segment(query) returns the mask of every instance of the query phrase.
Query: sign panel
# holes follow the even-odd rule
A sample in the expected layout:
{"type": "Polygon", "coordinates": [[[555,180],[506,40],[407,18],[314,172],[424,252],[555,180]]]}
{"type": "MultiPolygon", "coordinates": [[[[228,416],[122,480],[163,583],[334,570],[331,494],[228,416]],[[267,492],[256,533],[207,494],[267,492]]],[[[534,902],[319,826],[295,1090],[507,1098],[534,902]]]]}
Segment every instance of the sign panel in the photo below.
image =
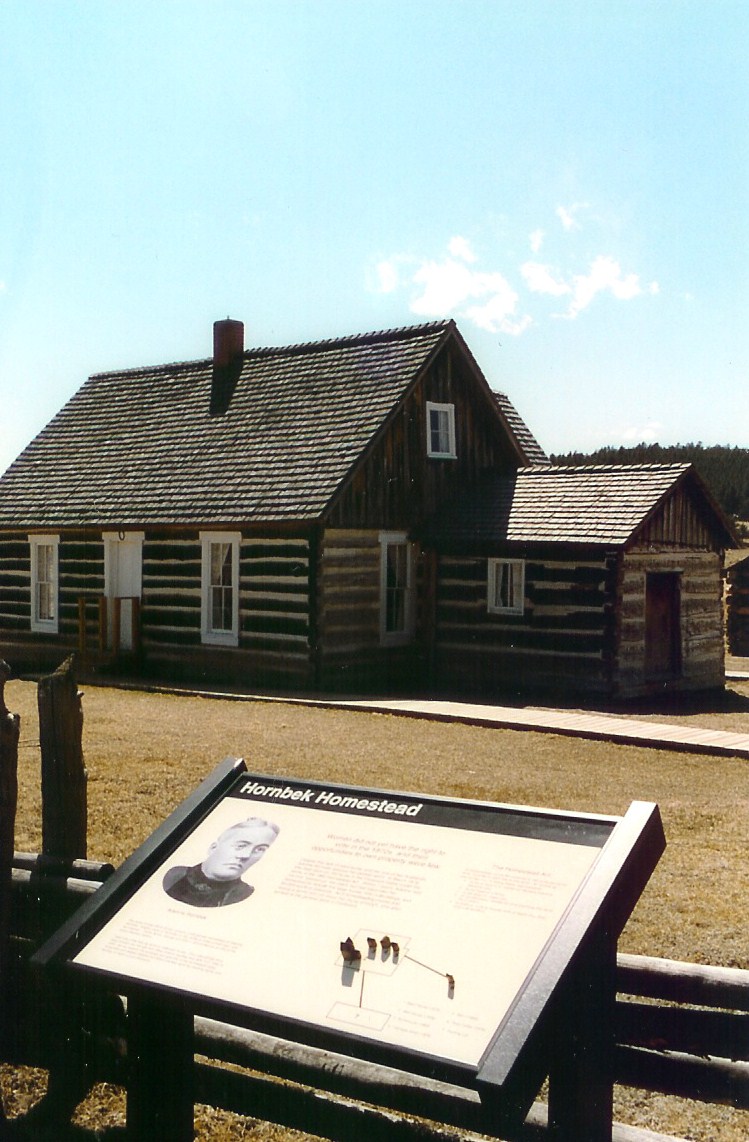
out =
{"type": "Polygon", "coordinates": [[[338,1033],[342,1032],[476,1069],[525,983],[589,877],[618,820],[387,793],[243,774],[94,934],[71,958],[72,964],[123,980],[141,981],[338,1033]]]}

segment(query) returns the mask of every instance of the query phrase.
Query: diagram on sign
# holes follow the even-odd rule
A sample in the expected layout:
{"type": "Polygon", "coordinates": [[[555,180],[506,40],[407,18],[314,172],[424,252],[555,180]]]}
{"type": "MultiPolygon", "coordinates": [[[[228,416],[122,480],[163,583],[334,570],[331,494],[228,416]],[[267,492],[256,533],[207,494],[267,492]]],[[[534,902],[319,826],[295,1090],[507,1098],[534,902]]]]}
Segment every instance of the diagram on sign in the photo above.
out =
{"type": "MultiPolygon", "coordinates": [[[[351,989],[356,997],[356,1002],[340,1000],[335,1002],[328,1015],[332,1020],[380,1031],[390,1019],[391,1012],[382,1010],[370,1004],[372,978],[382,981],[392,980],[399,972],[414,970],[420,975],[426,973],[433,978],[429,991],[434,1001],[441,998],[452,1000],[455,993],[455,979],[452,974],[411,954],[410,937],[360,929],[353,938],[349,935],[339,943],[339,954],[335,963],[340,972],[340,987],[351,989]]],[[[384,993],[380,987],[377,994],[382,997],[384,993]]]]}

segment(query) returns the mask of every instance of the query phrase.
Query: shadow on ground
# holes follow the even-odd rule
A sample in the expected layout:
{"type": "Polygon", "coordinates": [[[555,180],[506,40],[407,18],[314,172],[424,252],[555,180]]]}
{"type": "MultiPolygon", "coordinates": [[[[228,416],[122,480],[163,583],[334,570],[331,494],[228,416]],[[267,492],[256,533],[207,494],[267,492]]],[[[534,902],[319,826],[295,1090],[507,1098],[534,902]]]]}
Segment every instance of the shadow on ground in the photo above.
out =
{"type": "Polygon", "coordinates": [[[97,1129],[70,1125],[64,1129],[59,1123],[54,1124],[44,1123],[34,1116],[33,1111],[0,1125],[0,1139],[9,1142],[125,1142],[127,1135],[126,1128],[116,1126],[97,1129]]]}

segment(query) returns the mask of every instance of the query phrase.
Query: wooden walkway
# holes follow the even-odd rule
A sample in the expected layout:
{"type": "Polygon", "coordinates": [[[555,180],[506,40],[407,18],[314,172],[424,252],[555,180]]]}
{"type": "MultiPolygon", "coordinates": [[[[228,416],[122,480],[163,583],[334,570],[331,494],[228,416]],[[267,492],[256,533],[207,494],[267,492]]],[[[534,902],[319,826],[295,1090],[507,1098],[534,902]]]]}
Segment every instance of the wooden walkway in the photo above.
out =
{"type": "MultiPolygon", "coordinates": [[[[606,714],[575,712],[549,708],[507,706],[435,699],[356,698],[352,699],[261,694],[251,692],[200,690],[185,687],[118,683],[128,688],[237,701],[258,701],[301,705],[322,708],[356,710],[500,728],[545,732],[679,751],[731,757],[749,758],[749,735],[680,724],[674,724],[606,714]]],[[[749,680],[748,673],[727,673],[727,677],[749,680]]]]}
{"type": "Polygon", "coordinates": [[[704,754],[749,758],[749,734],[744,734],[602,714],[590,714],[547,708],[513,707],[452,701],[411,699],[349,699],[339,700],[315,698],[266,697],[254,694],[253,701],[275,701],[334,709],[346,709],[502,728],[554,733],[649,747],[704,754]]]}
{"type": "Polygon", "coordinates": [[[449,701],[384,699],[313,703],[348,708],[496,727],[563,734],[649,747],[726,756],[749,757],[749,735],[689,726],[640,720],[603,714],[590,714],[543,708],[511,707],[449,701]]]}

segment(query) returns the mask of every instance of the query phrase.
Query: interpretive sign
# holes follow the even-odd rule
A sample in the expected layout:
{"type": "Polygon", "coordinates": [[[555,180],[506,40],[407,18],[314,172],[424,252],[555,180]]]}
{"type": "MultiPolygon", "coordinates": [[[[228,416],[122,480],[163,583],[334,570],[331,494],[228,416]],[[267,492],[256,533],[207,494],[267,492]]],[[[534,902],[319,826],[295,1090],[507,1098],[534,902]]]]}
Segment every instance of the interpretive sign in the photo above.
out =
{"type": "Polygon", "coordinates": [[[105,887],[102,903],[93,902],[37,956],[103,978],[129,994],[143,987],[189,997],[192,1010],[420,1072],[475,1081],[490,1060],[497,1066],[496,1046],[533,980],[544,982],[532,989],[533,1020],[540,1016],[585,932],[596,922],[614,887],[621,927],[664,847],[656,807],[646,806],[622,847],[620,827],[625,819],[372,790],[246,773],[243,763],[226,764],[105,887]],[[629,858],[640,845],[632,871],[625,873],[629,858]]]}
{"type": "Polygon", "coordinates": [[[579,840],[565,823],[521,836],[518,815],[374,793],[244,776],[106,925],[72,958],[75,964],[183,990],[333,1030],[344,1031],[476,1067],[515,996],[584,881],[610,828],[587,828],[579,840]]]}

